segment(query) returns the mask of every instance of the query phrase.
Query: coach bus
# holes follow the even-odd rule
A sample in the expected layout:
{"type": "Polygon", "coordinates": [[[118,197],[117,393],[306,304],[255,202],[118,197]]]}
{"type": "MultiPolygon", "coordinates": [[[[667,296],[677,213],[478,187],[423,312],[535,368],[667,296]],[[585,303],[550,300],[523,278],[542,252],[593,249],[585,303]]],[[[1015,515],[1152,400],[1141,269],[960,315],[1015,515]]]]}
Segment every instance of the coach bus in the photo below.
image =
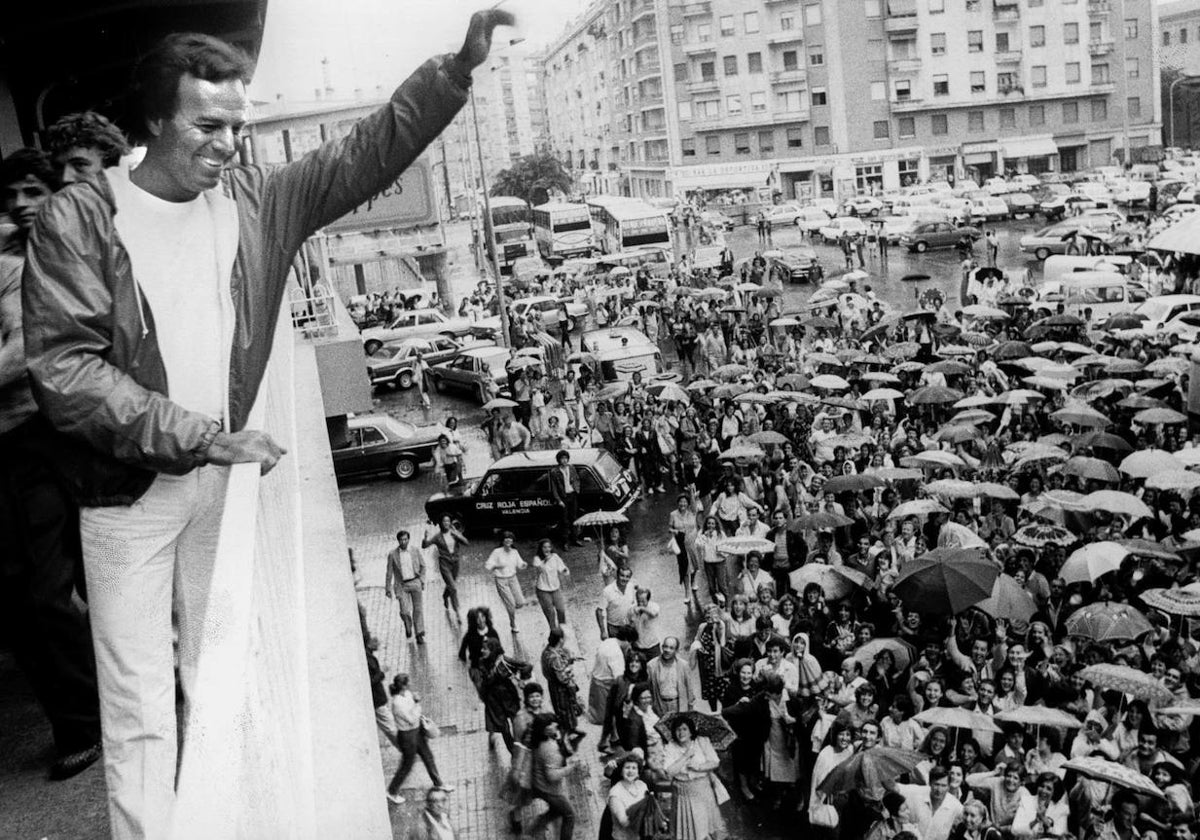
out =
{"type": "Polygon", "coordinates": [[[533,223],[537,247],[543,258],[559,260],[575,256],[589,256],[595,249],[595,242],[592,231],[589,209],[586,205],[573,203],[547,203],[533,208],[533,223]]]}
{"type": "Polygon", "coordinates": [[[635,201],[628,197],[604,195],[590,195],[585,199],[591,222],[591,228],[594,242],[598,248],[602,249],[610,212],[614,207],[635,201]]]}
{"type": "Polygon", "coordinates": [[[505,262],[510,262],[520,257],[534,255],[534,244],[531,209],[529,203],[519,198],[504,196],[494,196],[489,199],[494,242],[488,244],[490,256],[492,246],[498,246],[500,259],[505,262]]]}
{"type": "Polygon", "coordinates": [[[602,247],[605,253],[613,253],[638,248],[656,248],[671,249],[671,227],[666,212],[638,201],[632,201],[609,208],[602,247]]]}

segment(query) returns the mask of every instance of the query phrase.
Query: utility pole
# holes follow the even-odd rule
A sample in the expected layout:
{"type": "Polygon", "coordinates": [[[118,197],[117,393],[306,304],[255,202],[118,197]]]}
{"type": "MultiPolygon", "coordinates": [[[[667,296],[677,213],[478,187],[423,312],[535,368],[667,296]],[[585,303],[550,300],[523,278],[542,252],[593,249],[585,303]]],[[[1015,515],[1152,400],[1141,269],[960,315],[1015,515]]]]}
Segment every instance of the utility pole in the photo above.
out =
{"type": "Polygon", "coordinates": [[[496,243],[490,210],[490,201],[478,121],[475,96],[473,86],[470,93],[471,109],[475,132],[475,138],[480,167],[480,182],[484,203],[484,238],[491,257],[490,262],[493,270],[501,330],[500,342],[503,347],[510,347],[510,338],[508,314],[506,306],[498,253],[498,243],[496,243]]]}
{"type": "Polygon", "coordinates": [[[441,163],[443,168],[443,178],[444,190],[447,202],[448,216],[452,216],[454,212],[453,198],[451,192],[451,184],[448,166],[445,134],[443,133],[440,138],[441,163]]]}
{"type": "Polygon", "coordinates": [[[466,126],[465,115],[458,121],[460,162],[463,168],[464,184],[469,200],[469,219],[471,235],[471,249],[474,263],[476,270],[482,270],[484,266],[482,256],[479,249],[480,240],[478,235],[477,216],[476,187],[474,170],[471,153],[469,132],[466,126]]]}

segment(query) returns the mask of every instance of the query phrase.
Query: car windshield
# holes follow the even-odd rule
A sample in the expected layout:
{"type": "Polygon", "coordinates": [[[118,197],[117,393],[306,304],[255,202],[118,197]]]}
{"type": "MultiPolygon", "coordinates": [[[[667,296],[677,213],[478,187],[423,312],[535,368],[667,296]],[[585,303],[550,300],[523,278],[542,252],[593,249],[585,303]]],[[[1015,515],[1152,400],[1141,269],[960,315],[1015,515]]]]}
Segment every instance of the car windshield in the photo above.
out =
{"type": "Polygon", "coordinates": [[[601,452],[597,458],[594,465],[596,471],[606,485],[612,485],[619,478],[621,471],[620,465],[608,452],[601,452]]]}
{"type": "Polygon", "coordinates": [[[1158,322],[1163,320],[1172,307],[1170,302],[1154,300],[1148,300],[1137,307],[1136,312],[1145,315],[1149,320],[1158,322]]]}

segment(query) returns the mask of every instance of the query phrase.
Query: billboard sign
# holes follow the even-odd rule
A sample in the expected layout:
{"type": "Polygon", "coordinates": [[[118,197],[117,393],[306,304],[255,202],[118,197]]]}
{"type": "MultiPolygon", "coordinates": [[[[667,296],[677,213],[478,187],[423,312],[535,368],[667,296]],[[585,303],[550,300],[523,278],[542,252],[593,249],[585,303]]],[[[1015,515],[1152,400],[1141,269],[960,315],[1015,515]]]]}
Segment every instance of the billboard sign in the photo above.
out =
{"type": "Polygon", "coordinates": [[[439,220],[438,206],[431,165],[425,158],[419,158],[403,173],[395,183],[349,213],[324,228],[326,233],[335,234],[410,227],[437,224],[439,220]]]}

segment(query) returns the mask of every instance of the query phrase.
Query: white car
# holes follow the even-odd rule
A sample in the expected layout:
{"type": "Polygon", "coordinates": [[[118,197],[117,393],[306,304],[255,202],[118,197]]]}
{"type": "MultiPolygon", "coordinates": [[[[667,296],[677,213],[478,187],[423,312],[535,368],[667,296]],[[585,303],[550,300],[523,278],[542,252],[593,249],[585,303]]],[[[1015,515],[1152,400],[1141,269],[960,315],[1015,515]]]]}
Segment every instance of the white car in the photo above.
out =
{"type": "Polygon", "coordinates": [[[1112,203],[1113,197],[1111,192],[1105,184],[1085,181],[1075,186],[1075,192],[1094,201],[1097,207],[1107,207],[1112,203]]]}
{"type": "Polygon", "coordinates": [[[1010,215],[1009,207],[1001,198],[994,196],[992,197],[972,200],[970,209],[971,217],[975,219],[981,218],[987,221],[998,221],[1008,219],[1010,215]]]}
{"type": "Polygon", "coordinates": [[[810,234],[819,232],[821,228],[829,224],[830,220],[829,214],[824,210],[817,207],[806,207],[801,209],[801,212],[796,221],[796,225],[802,230],[810,234]]]}
{"type": "Polygon", "coordinates": [[[971,211],[972,204],[970,199],[951,196],[943,196],[938,199],[937,206],[944,211],[952,218],[965,219],[971,211]]]}
{"type": "Polygon", "coordinates": [[[370,356],[385,343],[411,337],[434,335],[441,335],[457,338],[470,333],[472,322],[465,318],[451,319],[437,309],[415,309],[401,311],[389,325],[369,328],[362,331],[361,335],[366,353],[370,356]]]}
{"type": "MultiPolygon", "coordinates": [[[[542,327],[551,327],[559,324],[564,312],[567,318],[569,331],[574,331],[578,325],[585,321],[589,308],[584,304],[570,300],[564,301],[552,296],[532,296],[513,300],[511,305],[513,317],[524,319],[532,311],[538,312],[542,327]]],[[[473,325],[476,329],[486,329],[499,330],[501,323],[498,315],[476,321],[473,325]]]]}
{"type": "Polygon", "coordinates": [[[762,215],[771,228],[795,225],[802,211],[798,206],[790,204],[782,204],[767,208],[762,211],[762,215]]]}
{"type": "Polygon", "coordinates": [[[953,194],[958,195],[966,195],[980,189],[980,185],[976,181],[967,179],[957,181],[952,190],[953,194]]]}
{"type": "Polygon", "coordinates": [[[1169,222],[1174,223],[1180,221],[1185,218],[1200,210],[1200,205],[1192,203],[1173,204],[1168,210],[1163,213],[1163,219],[1169,222]]]}
{"type": "Polygon", "coordinates": [[[1200,312],[1191,310],[1174,316],[1162,326],[1162,331],[1178,336],[1183,341],[1189,343],[1195,343],[1200,340],[1200,312]]]}
{"type": "Polygon", "coordinates": [[[884,233],[889,244],[897,244],[901,236],[912,231],[914,227],[922,221],[919,217],[912,215],[902,215],[900,216],[885,216],[880,219],[884,227],[884,233]]]}
{"type": "Polygon", "coordinates": [[[875,217],[881,214],[884,210],[884,202],[878,198],[871,196],[863,195],[849,199],[846,203],[846,208],[853,208],[857,215],[875,217]]]}
{"type": "Polygon", "coordinates": [[[833,198],[818,198],[814,199],[809,199],[802,202],[802,206],[806,208],[816,208],[822,210],[831,218],[837,215],[838,209],[838,203],[833,198]]]}
{"type": "Polygon", "coordinates": [[[1185,313],[1200,310],[1200,295],[1186,294],[1174,294],[1152,297],[1148,299],[1137,307],[1134,311],[1146,317],[1141,328],[1149,332],[1156,331],[1177,317],[1185,313]]]}
{"type": "Polygon", "coordinates": [[[866,235],[868,231],[867,227],[863,221],[857,217],[841,216],[830,220],[828,224],[820,228],[819,233],[825,243],[833,243],[838,241],[845,235],[856,236],[860,234],[866,235]]]}
{"type": "Polygon", "coordinates": [[[1041,182],[1037,176],[1032,174],[1020,174],[1013,177],[1010,181],[1011,188],[1019,191],[1032,190],[1039,186],[1041,182]]]}
{"type": "Polygon", "coordinates": [[[997,176],[997,177],[988,178],[984,183],[983,187],[990,195],[997,196],[1002,195],[1012,190],[1013,186],[1005,178],[997,176]]]}

